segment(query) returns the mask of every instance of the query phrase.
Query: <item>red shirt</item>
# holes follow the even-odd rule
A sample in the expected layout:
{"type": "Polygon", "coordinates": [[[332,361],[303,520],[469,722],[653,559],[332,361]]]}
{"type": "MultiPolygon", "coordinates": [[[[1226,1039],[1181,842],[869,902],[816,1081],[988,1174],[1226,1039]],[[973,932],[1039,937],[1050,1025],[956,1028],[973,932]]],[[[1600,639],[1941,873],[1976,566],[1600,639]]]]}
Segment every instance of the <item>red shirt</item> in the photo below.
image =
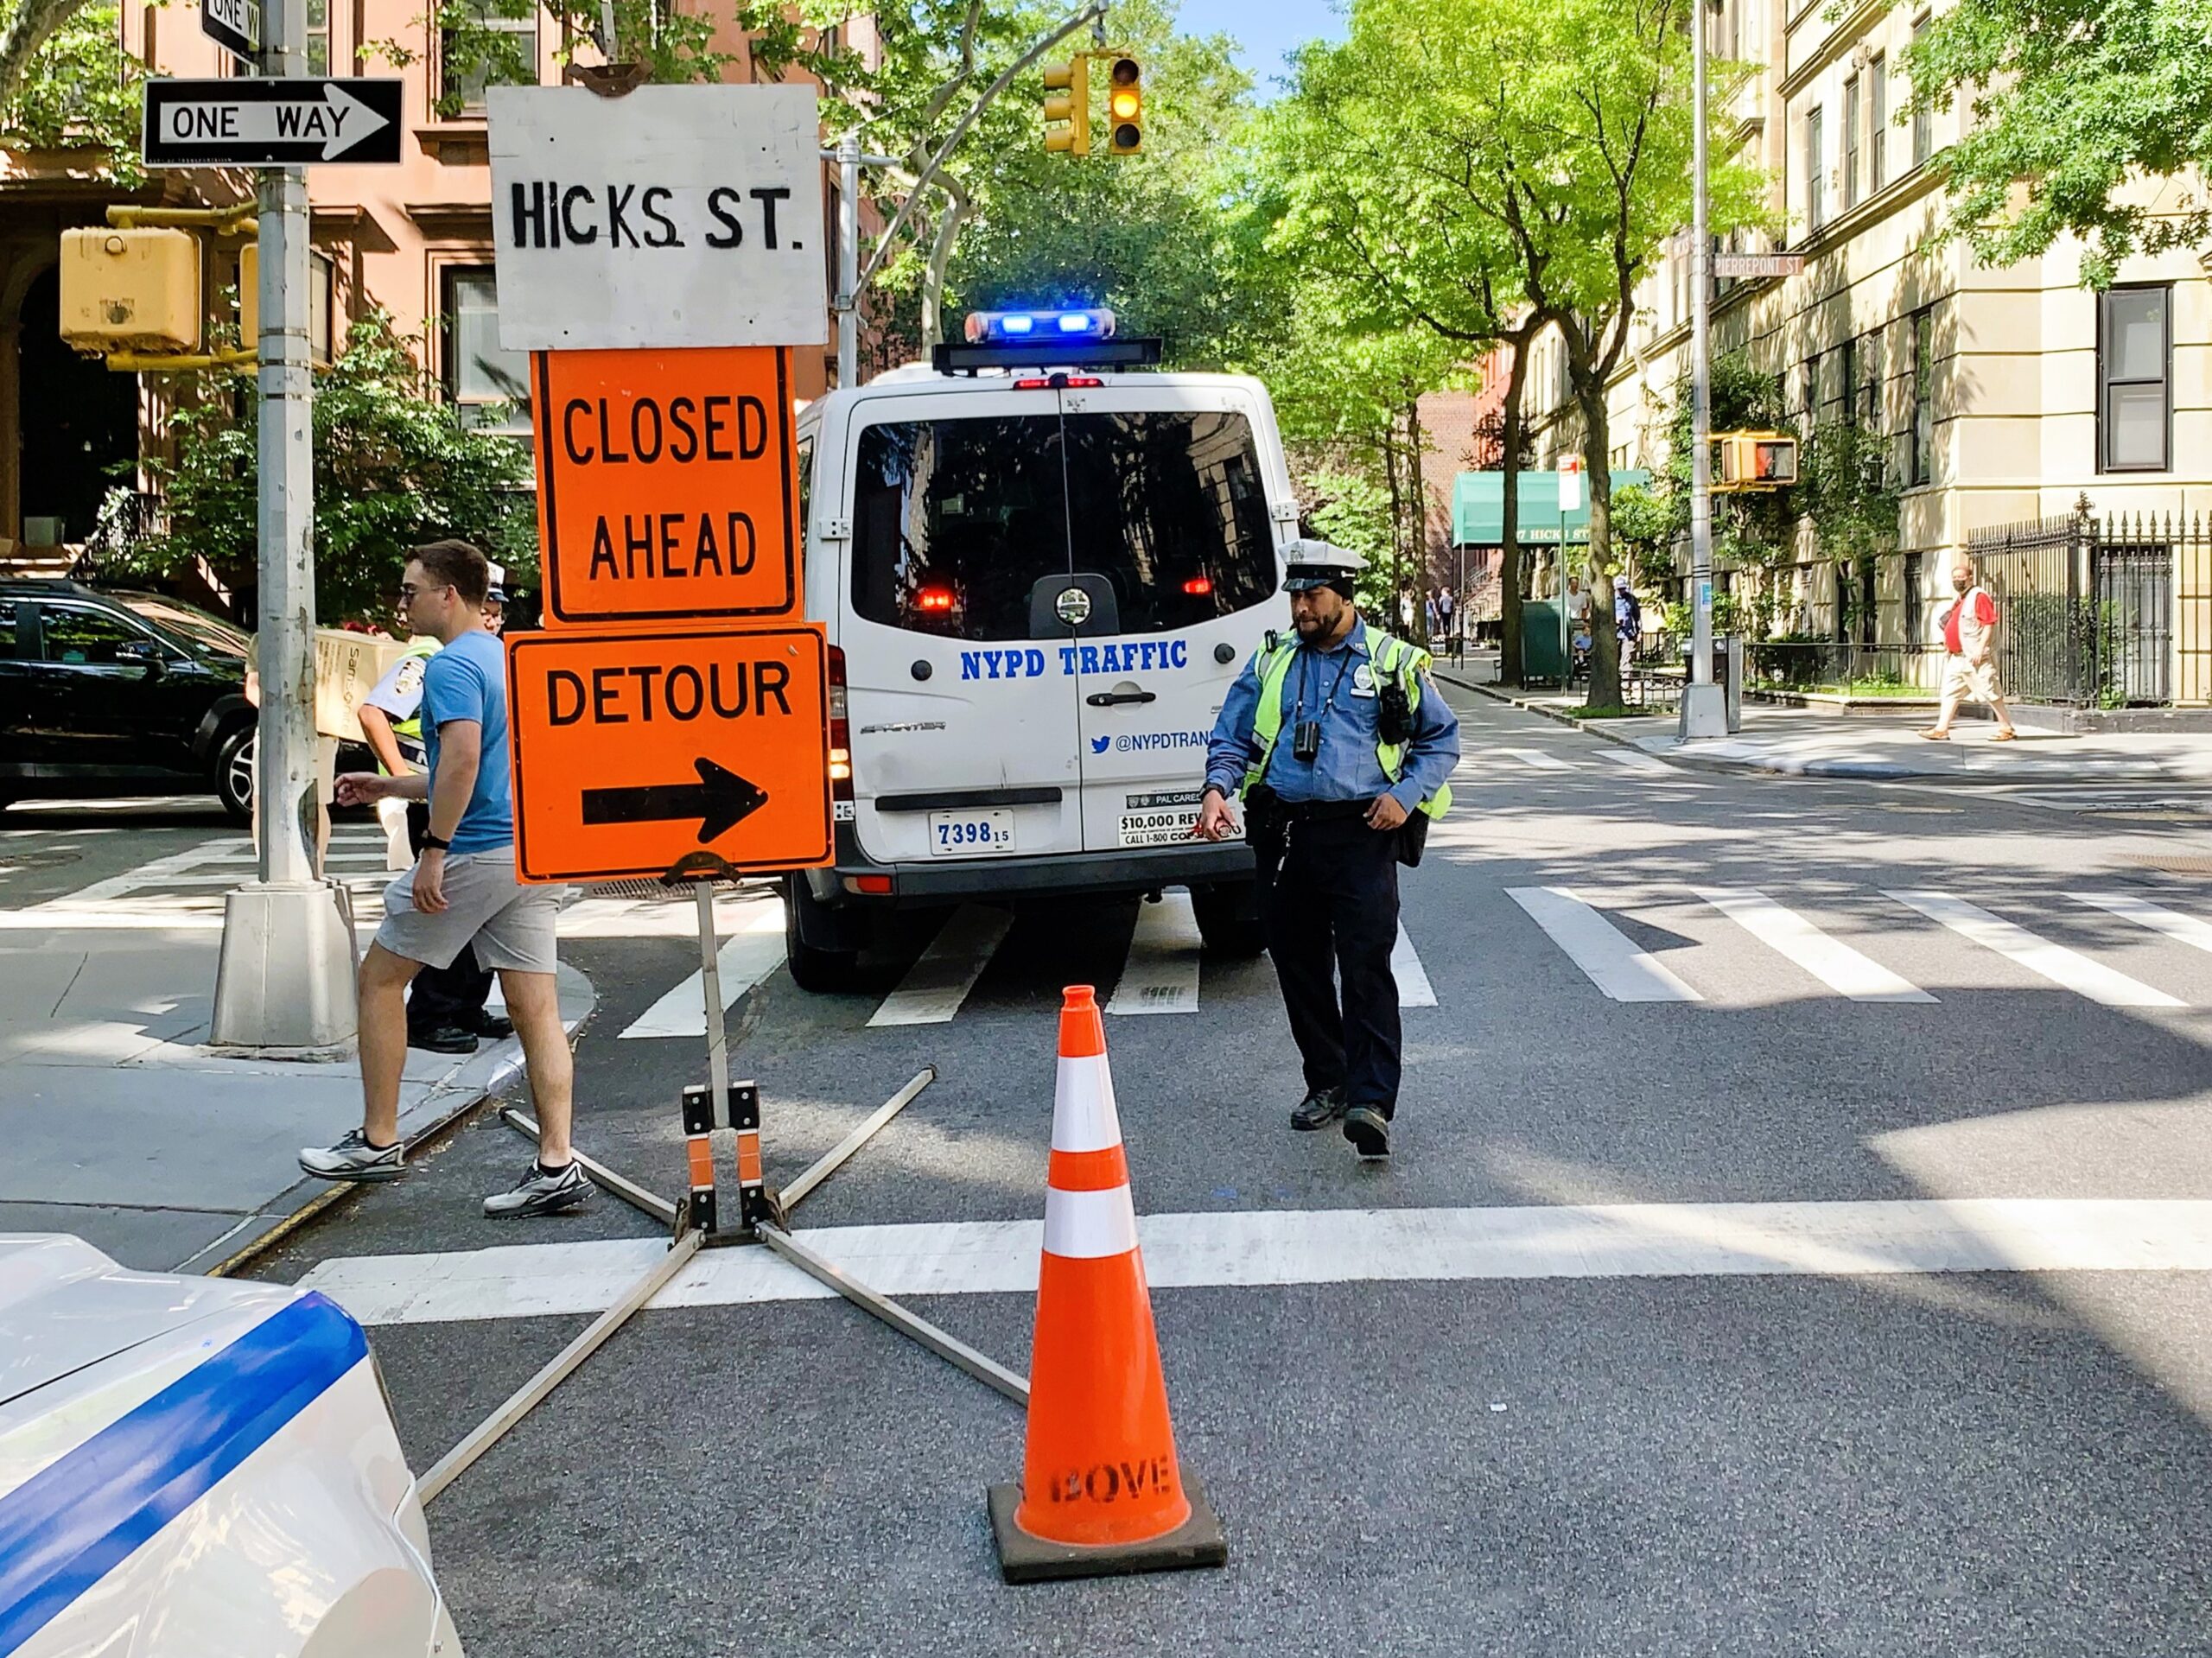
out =
{"type": "Polygon", "coordinates": [[[1996,616],[1993,600],[1986,591],[1975,588],[1945,612],[1941,624],[1947,651],[1954,655],[1965,654],[1961,635],[1961,612],[1967,604],[1972,604],[1974,621],[1984,630],[1994,626],[1996,616]]]}

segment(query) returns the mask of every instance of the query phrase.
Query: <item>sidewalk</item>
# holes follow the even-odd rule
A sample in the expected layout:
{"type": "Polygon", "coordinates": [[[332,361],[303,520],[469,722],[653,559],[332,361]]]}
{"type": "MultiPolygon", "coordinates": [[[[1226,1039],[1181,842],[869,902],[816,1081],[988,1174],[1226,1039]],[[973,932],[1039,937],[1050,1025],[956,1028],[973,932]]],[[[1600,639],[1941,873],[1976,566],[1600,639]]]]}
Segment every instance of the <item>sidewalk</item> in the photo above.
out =
{"type": "Polygon", "coordinates": [[[1910,779],[1965,785],[2060,785],[2123,782],[2212,783],[2212,731],[2066,734],[2021,726],[2016,743],[1991,744],[1992,722],[1961,719],[1948,742],[1927,741],[1916,734],[1933,719],[1925,708],[1892,716],[1864,713],[1840,715],[1815,709],[1745,703],[1742,732],[1732,737],[1685,743],[1677,739],[1675,714],[1593,721],[1577,720],[1571,712],[1584,700],[1580,691],[1510,691],[1485,682],[1495,664],[1471,657],[1464,668],[1440,661],[1433,671],[1446,683],[1510,703],[1679,765],[1719,771],[1864,779],[1910,779]]]}
{"type": "MultiPolygon", "coordinates": [[[[83,893],[54,904],[0,912],[0,1231],[72,1231],[131,1267],[204,1273],[276,1228],[330,1188],[301,1176],[294,1158],[301,1146],[327,1143],[359,1121],[359,1078],[354,1062],[308,1063],[226,1058],[206,1049],[221,933],[219,892],[171,908],[147,900],[86,903],[83,893]]],[[[519,1043],[511,1037],[461,1058],[410,1051],[402,1093],[402,1129],[410,1140],[441,1126],[519,1075],[519,1043]]],[[[594,1005],[589,981],[565,964],[559,975],[562,1017],[573,1032],[594,1005]]],[[[365,945],[373,920],[356,929],[365,945]]]]}

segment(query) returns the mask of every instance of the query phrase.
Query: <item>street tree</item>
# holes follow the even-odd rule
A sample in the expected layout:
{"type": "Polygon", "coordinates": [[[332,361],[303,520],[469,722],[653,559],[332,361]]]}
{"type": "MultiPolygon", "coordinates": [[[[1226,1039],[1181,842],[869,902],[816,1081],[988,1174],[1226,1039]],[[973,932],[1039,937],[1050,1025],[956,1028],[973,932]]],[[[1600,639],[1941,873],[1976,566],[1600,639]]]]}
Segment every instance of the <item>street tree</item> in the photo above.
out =
{"type": "MultiPolygon", "coordinates": [[[[11,145],[35,149],[68,149],[104,155],[103,169],[119,183],[133,187],[143,179],[138,152],[143,65],[122,48],[119,11],[115,4],[93,4],[57,18],[30,49],[22,64],[6,75],[6,91],[0,93],[0,137],[11,145]]],[[[29,18],[36,17],[36,0],[0,0],[0,57],[29,18]]]]}

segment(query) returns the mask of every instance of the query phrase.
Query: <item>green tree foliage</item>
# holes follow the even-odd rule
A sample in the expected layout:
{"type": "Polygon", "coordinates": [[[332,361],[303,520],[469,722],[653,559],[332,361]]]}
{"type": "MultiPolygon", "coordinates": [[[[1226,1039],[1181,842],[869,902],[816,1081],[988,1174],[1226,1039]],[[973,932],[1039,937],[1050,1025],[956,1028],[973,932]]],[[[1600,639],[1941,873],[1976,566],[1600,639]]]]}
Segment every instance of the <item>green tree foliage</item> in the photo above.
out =
{"type": "Polygon", "coordinates": [[[1936,159],[1952,194],[1948,226],[1986,263],[2002,266],[2044,253],[2064,234],[2085,242],[2082,282],[2101,288],[2131,253],[2202,247],[2212,235],[2212,208],[2203,181],[2212,164],[2212,0],[1965,0],[1933,17],[1904,58],[1916,108],[1942,109],[1963,99],[1970,116],[1965,137],[1936,159]]]}
{"type": "MultiPolygon", "coordinates": [[[[138,155],[143,67],[121,48],[119,11],[113,4],[98,4],[67,12],[29,56],[11,90],[0,98],[0,142],[33,149],[92,147],[108,151],[107,170],[118,182],[133,187],[143,178],[138,155]]],[[[0,2],[0,38],[22,25],[29,0],[0,2]]]]}
{"type": "MultiPolygon", "coordinates": [[[[462,426],[457,410],[435,397],[410,345],[379,311],[354,322],[334,369],[317,377],[314,409],[315,549],[318,615],[328,626],[347,619],[387,623],[407,548],[448,535],[469,539],[508,569],[511,582],[535,586],[536,543],[529,452],[515,440],[462,426]]],[[[168,422],[174,459],[149,463],[166,496],[168,527],[165,536],[137,544],[107,562],[109,573],[162,576],[201,562],[235,582],[250,581],[257,561],[257,397],[231,376],[200,376],[168,422]]]]}

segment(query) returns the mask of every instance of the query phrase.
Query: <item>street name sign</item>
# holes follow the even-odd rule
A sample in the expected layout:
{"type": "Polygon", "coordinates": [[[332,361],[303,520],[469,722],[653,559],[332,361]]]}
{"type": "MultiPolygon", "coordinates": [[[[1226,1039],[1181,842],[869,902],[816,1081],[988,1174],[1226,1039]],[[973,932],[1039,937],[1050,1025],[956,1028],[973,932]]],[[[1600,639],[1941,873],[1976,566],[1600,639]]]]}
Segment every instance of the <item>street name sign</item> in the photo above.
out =
{"type": "Polygon", "coordinates": [[[270,166],[325,162],[392,164],[400,162],[402,81],[397,79],[150,79],[146,82],[143,154],[149,167],[270,166]]]}
{"type": "Polygon", "coordinates": [[[200,0],[200,25],[203,35],[241,59],[251,63],[257,53],[259,42],[259,9],[257,0],[200,0]]]}
{"type": "Polygon", "coordinates": [[[827,656],[823,629],[804,624],[733,632],[534,634],[508,641],[507,669],[518,871],[524,881],[551,882],[662,876],[688,854],[708,851],[747,873],[821,866],[832,859],[827,656]]]}
{"type": "Polygon", "coordinates": [[[787,348],[755,346],[660,351],[543,351],[533,354],[540,534],[550,626],[693,624],[711,619],[767,622],[794,616],[800,602],[798,480],[787,348]]]}
{"type": "Polygon", "coordinates": [[[1787,277],[1802,274],[1805,256],[1794,253],[1745,254],[1738,253],[1723,253],[1713,256],[1713,275],[1719,278],[1787,277]]]}
{"type": "Polygon", "coordinates": [[[493,87],[486,90],[499,340],[511,351],[821,345],[826,341],[828,230],[824,213],[816,91],[807,86],[646,86],[614,98],[580,87],[493,87]]]}

